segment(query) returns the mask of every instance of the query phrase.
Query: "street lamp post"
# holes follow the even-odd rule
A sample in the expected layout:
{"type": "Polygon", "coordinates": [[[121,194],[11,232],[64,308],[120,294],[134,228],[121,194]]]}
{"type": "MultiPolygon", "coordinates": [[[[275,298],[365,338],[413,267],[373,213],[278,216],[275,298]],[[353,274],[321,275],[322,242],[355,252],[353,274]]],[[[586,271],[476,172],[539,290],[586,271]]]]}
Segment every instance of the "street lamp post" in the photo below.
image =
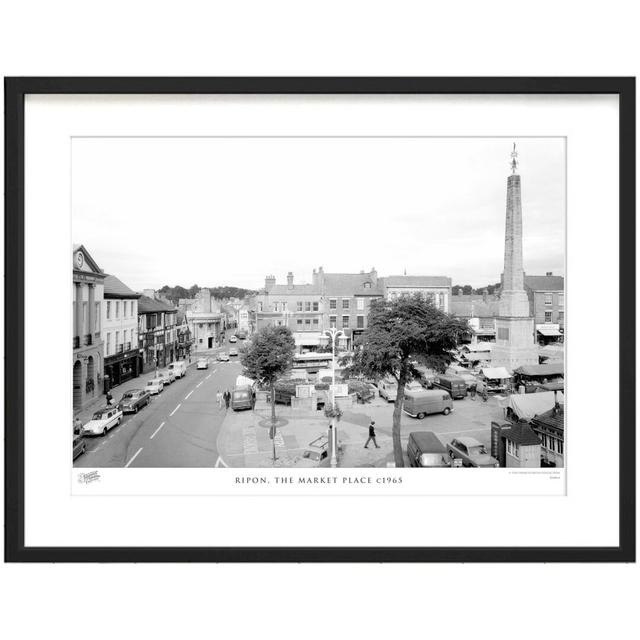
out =
{"type": "Polygon", "coordinates": [[[332,327],[324,332],[331,338],[332,346],[332,386],[331,390],[332,402],[332,412],[330,434],[330,443],[331,453],[330,464],[333,468],[337,467],[337,432],[335,420],[335,412],[336,408],[335,403],[335,342],[337,337],[344,335],[343,331],[332,327]]]}

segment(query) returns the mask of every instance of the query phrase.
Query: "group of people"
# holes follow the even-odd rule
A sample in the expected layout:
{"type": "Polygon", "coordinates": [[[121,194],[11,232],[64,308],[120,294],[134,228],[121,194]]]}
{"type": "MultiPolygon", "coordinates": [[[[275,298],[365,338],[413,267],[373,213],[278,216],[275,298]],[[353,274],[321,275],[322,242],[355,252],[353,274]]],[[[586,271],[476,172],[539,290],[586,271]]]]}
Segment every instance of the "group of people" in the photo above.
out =
{"type": "Polygon", "coordinates": [[[227,388],[223,393],[219,388],[216,395],[217,402],[220,410],[222,410],[223,406],[227,409],[229,408],[231,399],[231,393],[227,388]]]}
{"type": "Polygon", "coordinates": [[[469,389],[471,400],[475,401],[476,395],[480,396],[485,403],[488,399],[488,392],[486,383],[479,379],[478,382],[470,386],[469,389]]]}

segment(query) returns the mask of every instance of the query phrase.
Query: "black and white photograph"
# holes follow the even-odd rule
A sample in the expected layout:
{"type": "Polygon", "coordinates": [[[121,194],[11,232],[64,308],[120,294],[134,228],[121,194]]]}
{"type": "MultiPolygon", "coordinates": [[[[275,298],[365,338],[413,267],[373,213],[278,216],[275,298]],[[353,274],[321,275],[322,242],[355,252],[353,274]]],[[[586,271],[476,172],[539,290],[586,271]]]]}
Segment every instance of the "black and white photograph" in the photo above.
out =
{"type": "Polygon", "coordinates": [[[565,341],[571,340],[565,315],[566,209],[566,138],[516,135],[508,137],[352,136],[75,136],[71,141],[71,215],[73,299],[72,354],[73,464],[76,469],[137,468],[340,469],[412,467],[417,475],[433,468],[472,469],[556,470],[568,467],[565,425],[565,341]]]}

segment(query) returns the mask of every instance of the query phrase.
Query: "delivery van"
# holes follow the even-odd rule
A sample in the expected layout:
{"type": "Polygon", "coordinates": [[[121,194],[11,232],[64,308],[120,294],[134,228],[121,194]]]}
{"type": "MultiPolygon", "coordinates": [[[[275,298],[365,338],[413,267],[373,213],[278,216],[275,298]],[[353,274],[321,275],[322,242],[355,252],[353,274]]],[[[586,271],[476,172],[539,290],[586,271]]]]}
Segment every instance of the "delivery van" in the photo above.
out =
{"type": "Polygon", "coordinates": [[[244,386],[240,387],[235,387],[232,393],[231,400],[231,406],[232,410],[237,411],[245,409],[253,409],[254,405],[254,392],[251,386],[244,386]]]}
{"type": "Polygon", "coordinates": [[[432,390],[414,390],[405,392],[403,407],[404,412],[415,418],[421,419],[425,418],[427,414],[442,413],[447,416],[452,410],[453,404],[451,396],[446,392],[441,389],[436,389],[432,390]]]}
{"type": "Polygon", "coordinates": [[[395,402],[397,395],[397,385],[395,381],[385,379],[379,381],[377,385],[378,390],[380,397],[384,398],[388,402],[395,402]]]}
{"type": "Polygon", "coordinates": [[[467,386],[464,379],[455,375],[439,375],[434,378],[433,383],[434,387],[441,388],[448,392],[453,399],[462,398],[467,397],[467,386]]]}
{"type": "Polygon", "coordinates": [[[407,447],[407,454],[410,462],[410,466],[426,468],[449,467],[452,465],[446,449],[437,436],[432,431],[410,432],[407,447]]]}
{"type": "Polygon", "coordinates": [[[169,364],[168,369],[173,372],[176,379],[181,378],[185,376],[187,372],[187,367],[185,361],[177,361],[169,364]]]}

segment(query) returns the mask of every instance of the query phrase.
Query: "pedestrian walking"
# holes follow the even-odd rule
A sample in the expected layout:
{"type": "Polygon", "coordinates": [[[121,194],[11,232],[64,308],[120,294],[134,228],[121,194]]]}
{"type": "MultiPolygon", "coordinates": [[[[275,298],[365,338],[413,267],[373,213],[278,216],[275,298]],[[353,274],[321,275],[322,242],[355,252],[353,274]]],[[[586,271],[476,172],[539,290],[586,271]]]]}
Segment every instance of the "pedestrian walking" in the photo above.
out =
{"type": "Polygon", "coordinates": [[[224,394],[224,399],[226,407],[227,411],[230,405],[231,395],[231,394],[228,389],[227,389],[224,394]]]}
{"type": "Polygon", "coordinates": [[[477,387],[476,383],[475,383],[471,385],[469,389],[470,393],[471,400],[474,401],[476,400],[477,387]]]}
{"type": "Polygon", "coordinates": [[[364,448],[368,448],[369,441],[373,441],[374,444],[376,448],[381,448],[377,445],[375,429],[374,424],[375,426],[375,421],[372,420],[369,426],[369,436],[364,446],[364,448]]]}
{"type": "Polygon", "coordinates": [[[216,398],[218,405],[220,411],[222,409],[223,401],[223,397],[221,391],[218,389],[216,396],[216,398]]]}
{"type": "Polygon", "coordinates": [[[83,426],[82,422],[79,417],[75,417],[73,429],[75,435],[80,434],[83,426]]]}
{"type": "Polygon", "coordinates": [[[106,394],[106,402],[107,406],[111,406],[112,404],[113,397],[110,391],[109,390],[106,394]]]}
{"type": "Polygon", "coordinates": [[[487,402],[488,397],[487,392],[486,383],[480,380],[477,384],[476,388],[477,392],[477,394],[481,396],[484,402],[487,402]]]}

